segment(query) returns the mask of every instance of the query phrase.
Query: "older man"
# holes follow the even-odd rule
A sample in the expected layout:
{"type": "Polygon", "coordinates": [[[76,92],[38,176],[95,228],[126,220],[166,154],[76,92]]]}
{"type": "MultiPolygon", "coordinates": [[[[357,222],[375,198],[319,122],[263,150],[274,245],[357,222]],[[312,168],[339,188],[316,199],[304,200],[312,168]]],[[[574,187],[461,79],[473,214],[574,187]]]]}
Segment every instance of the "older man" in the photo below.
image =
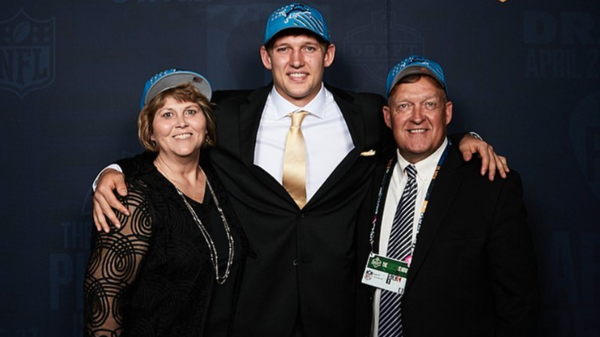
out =
{"type": "Polygon", "coordinates": [[[521,179],[513,170],[507,178],[491,182],[481,176],[479,160],[464,162],[460,153],[447,137],[447,126],[453,117],[453,103],[448,100],[446,81],[442,69],[437,63],[419,56],[410,56],[390,70],[387,82],[388,100],[383,112],[386,125],[391,129],[397,146],[382,162],[371,197],[366,199],[372,206],[371,244],[362,245],[362,258],[366,266],[363,282],[368,284],[372,302],[363,302],[362,309],[372,309],[373,315],[363,314],[358,318],[373,318],[372,323],[359,324],[360,335],[380,337],[393,336],[423,337],[428,336],[534,336],[540,302],[535,260],[522,197],[521,179]]]}

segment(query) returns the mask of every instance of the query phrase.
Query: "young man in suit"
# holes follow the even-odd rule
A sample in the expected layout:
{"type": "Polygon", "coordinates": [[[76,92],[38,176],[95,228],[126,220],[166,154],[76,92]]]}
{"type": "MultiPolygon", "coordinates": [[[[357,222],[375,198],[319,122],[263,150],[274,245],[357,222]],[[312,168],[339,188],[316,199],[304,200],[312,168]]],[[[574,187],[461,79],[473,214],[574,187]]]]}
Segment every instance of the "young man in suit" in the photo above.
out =
{"type": "MultiPolygon", "coordinates": [[[[278,8],[268,19],[260,55],[264,67],[272,72],[273,84],[250,92],[215,92],[212,100],[216,103],[217,147],[210,149],[208,155],[229,195],[231,201],[248,237],[252,254],[247,260],[232,322],[234,336],[347,336],[354,333],[356,274],[355,234],[357,211],[367,192],[379,153],[384,143],[385,125],[380,112],[385,100],[379,95],[346,92],[323,83],[323,72],[332,64],[335,57],[335,45],[331,43],[328,28],[321,14],[312,7],[295,3],[278,8]],[[294,114],[304,114],[300,128],[304,138],[303,183],[286,187],[286,142],[294,114]]],[[[122,175],[108,171],[101,177],[94,199],[94,215],[97,226],[106,226],[105,216],[114,223],[118,221],[110,207],[122,209],[114,197],[113,188],[123,193],[122,175]]],[[[467,159],[476,148],[480,155],[490,158],[490,174],[494,174],[496,165],[504,175],[504,164],[485,143],[472,140],[463,145],[467,159]]],[[[125,174],[131,174],[131,162],[121,161],[125,174]]],[[[218,332],[210,331],[209,336],[221,335],[222,329],[218,332]]]]}
{"type": "MultiPolygon", "coordinates": [[[[372,195],[367,199],[371,206],[372,226],[360,226],[363,231],[370,231],[372,241],[359,247],[360,257],[367,266],[363,287],[370,292],[370,297],[363,297],[362,309],[372,309],[373,315],[359,314],[359,318],[373,317],[373,322],[358,325],[364,330],[358,335],[379,337],[392,336],[418,337],[423,336],[534,336],[540,302],[535,260],[530,233],[527,224],[520,177],[514,170],[506,178],[490,182],[479,174],[479,160],[466,162],[446,136],[446,128],[452,119],[453,104],[448,100],[444,73],[437,63],[419,56],[410,56],[390,70],[387,81],[388,100],[383,112],[385,123],[391,130],[397,146],[381,161],[372,195]]],[[[359,237],[367,238],[368,234],[363,232],[359,237]]]]}

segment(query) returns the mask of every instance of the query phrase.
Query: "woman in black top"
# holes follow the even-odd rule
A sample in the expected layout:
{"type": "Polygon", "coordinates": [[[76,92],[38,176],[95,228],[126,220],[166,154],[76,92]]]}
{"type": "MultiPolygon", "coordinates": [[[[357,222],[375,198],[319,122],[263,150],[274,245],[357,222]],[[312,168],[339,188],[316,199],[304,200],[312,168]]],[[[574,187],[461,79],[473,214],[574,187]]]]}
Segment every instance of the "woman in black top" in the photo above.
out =
{"type": "Polygon", "coordinates": [[[159,73],[146,83],[138,123],[138,135],[146,150],[156,153],[155,161],[141,161],[136,173],[127,175],[128,195],[122,199],[130,213],[129,217],[119,214],[120,228],[113,227],[110,233],[93,231],[92,246],[85,277],[85,336],[202,336],[209,324],[213,330],[226,331],[235,302],[234,296],[237,277],[241,272],[246,244],[244,236],[226,195],[215,173],[204,158],[200,160],[200,150],[216,140],[214,118],[210,105],[211,87],[204,77],[194,72],[173,69],[159,73]]]}

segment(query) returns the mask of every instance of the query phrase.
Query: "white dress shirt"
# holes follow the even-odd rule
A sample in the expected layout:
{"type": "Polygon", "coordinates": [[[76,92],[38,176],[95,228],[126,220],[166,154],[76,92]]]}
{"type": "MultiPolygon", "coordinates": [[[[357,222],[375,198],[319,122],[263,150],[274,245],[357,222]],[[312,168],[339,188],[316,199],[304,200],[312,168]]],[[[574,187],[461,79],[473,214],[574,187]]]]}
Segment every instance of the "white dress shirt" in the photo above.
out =
{"type": "MultiPolygon", "coordinates": [[[[385,204],[381,223],[379,245],[379,255],[386,256],[391,230],[392,224],[397,207],[408,179],[407,175],[404,170],[410,163],[400,155],[397,149],[397,162],[393,169],[389,184],[388,191],[385,200],[385,204]]],[[[425,198],[428,188],[438,163],[448,143],[446,138],[443,144],[430,156],[414,165],[417,171],[417,192],[412,235],[412,242],[415,242],[417,235],[417,228],[425,198]]],[[[373,337],[378,337],[379,306],[380,304],[381,289],[376,289],[373,301],[373,337]]]]}
{"type": "Polygon", "coordinates": [[[272,176],[281,184],[283,171],[283,162],[286,138],[291,124],[291,119],[288,114],[302,110],[310,112],[302,122],[301,127],[306,146],[306,157],[307,173],[306,181],[307,203],[337,166],[354,147],[346,122],[332,94],[322,85],[321,89],[315,98],[304,107],[295,106],[280,95],[274,87],[269,94],[263,112],[258,131],[254,159],[254,164],[262,168],[272,176]]]}

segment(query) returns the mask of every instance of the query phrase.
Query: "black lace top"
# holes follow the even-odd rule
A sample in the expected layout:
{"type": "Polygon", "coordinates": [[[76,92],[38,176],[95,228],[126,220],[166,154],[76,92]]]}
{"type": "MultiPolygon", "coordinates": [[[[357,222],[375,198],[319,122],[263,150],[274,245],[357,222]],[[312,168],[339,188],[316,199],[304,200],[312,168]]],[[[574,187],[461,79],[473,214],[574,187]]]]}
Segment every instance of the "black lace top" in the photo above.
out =
{"type": "MultiPolygon", "coordinates": [[[[185,204],[173,185],[156,170],[152,164],[148,163],[135,178],[127,177],[128,196],[121,200],[131,213],[129,217],[118,214],[122,225],[121,229],[113,228],[109,234],[93,230],[91,252],[85,276],[85,336],[212,336],[218,334],[205,331],[212,329],[226,333],[235,303],[234,296],[237,278],[242,267],[245,245],[242,231],[216,175],[212,170],[203,168],[213,187],[220,205],[225,213],[235,239],[235,258],[230,275],[224,285],[218,285],[215,280],[215,271],[211,264],[208,246],[185,204]]],[[[217,248],[221,276],[225,270],[228,253],[228,246],[222,221],[207,186],[203,204],[187,199],[205,226],[209,230],[217,248]]]]}

